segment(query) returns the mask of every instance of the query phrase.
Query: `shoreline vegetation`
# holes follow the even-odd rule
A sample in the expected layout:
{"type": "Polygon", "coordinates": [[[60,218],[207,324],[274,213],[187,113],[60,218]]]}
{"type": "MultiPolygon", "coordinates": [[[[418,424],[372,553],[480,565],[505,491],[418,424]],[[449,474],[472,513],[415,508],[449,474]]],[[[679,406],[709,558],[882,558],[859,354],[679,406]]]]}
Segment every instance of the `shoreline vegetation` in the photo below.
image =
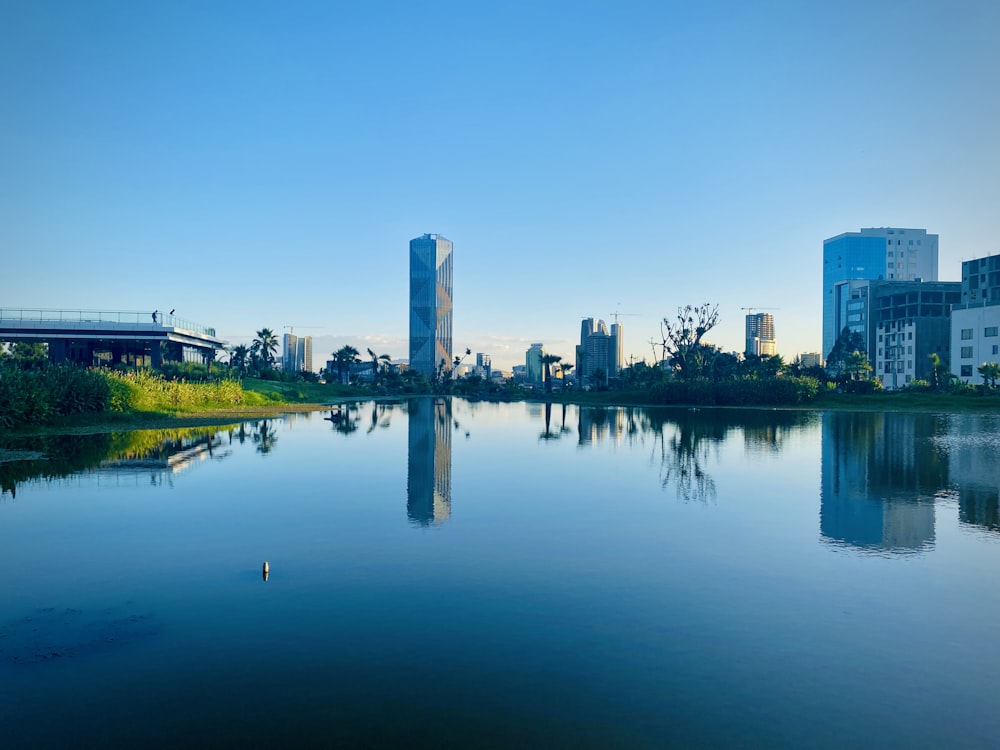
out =
{"type": "MultiPolygon", "coordinates": [[[[992,389],[952,391],[881,391],[861,394],[840,392],[814,378],[788,376],[763,380],[750,379],[719,383],[706,380],[663,382],[645,388],[539,391],[512,384],[501,388],[471,387],[461,381],[421,383],[412,381],[401,388],[386,388],[384,383],[347,384],[231,377],[223,366],[224,375],[196,383],[143,370],[123,371],[40,364],[33,368],[0,367],[0,435],[12,437],[52,434],[77,435],[141,430],[222,425],[242,420],[273,417],[284,413],[328,410],[346,402],[428,395],[453,395],[481,402],[525,401],[563,403],[603,407],[665,407],[711,409],[900,411],[1000,413],[1000,393],[992,389]]],[[[0,453],[0,461],[13,460],[10,450],[0,453]]]]}

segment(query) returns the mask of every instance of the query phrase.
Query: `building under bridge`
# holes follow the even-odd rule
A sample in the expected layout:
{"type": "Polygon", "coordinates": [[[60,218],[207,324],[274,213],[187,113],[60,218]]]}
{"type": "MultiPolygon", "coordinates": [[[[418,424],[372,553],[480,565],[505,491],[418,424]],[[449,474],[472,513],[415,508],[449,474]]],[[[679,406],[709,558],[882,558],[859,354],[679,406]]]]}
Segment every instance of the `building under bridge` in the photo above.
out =
{"type": "Polygon", "coordinates": [[[214,329],[169,314],[156,312],[0,308],[0,341],[13,342],[46,343],[50,360],[55,363],[71,362],[88,366],[99,365],[110,366],[118,364],[158,368],[165,362],[194,362],[206,365],[215,360],[215,354],[228,343],[217,337],[214,329]]]}

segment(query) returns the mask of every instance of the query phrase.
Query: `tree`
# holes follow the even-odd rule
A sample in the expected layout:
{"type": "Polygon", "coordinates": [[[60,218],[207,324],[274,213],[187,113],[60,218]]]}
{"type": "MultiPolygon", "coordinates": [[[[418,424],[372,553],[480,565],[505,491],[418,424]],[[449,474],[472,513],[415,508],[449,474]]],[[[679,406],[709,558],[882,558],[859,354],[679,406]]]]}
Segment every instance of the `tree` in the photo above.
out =
{"type": "Polygon", "coordinates": [[[929,355],[931,366],[931,386],[933,390],[940,390],[948,386],[953,376],[947,363],[943,362],[940,356],[936,352],[929,355]]]}
{"type": "Polygon", "coordinates": [[[552,393],[552,376],[551,365],[560,363],[562,359],[562,356],[551,354],[543,354],[541,358],[541,362],[543,366],[543,375],[545,382],[545,389],[547,393],[552,393]]]}
{"type": "Polygon", "coordinates": [[[358,350],[351,345],[345,345],[333,353],[332,355],[338,374],[338,379],[341,384],[349,383],[350,377],[350,366],[360,361],[358,350]],[[345,370],[348,375],[346,382],[344,376],[345,370]]]}
{"type": "Polygon", "coordinates": [[[251,357],[258,370],[270,370],[274,368],[275,356],[278,346],[278,340],[274,333],[268,328],[263,328],[256,332],[256,337],[253,341],[251,347],[251,357]]]}
{"type": "Polygon", "coordinates": [[[570,373],[574,368],[574,365],[564,362],[560,362],[558,367],[565,386],[565,382],[568,377],[570,373]]]}
{"type": "Polygon", "coordinates": [[[867,348],[864,336],[859,332],[852,332],[846,325],[841,332],[827,358],[827,369],[832,376],[836,377],[844,366],[847,359],[855,352],[866,352],[867,348]]]}
{"type": "Polygon", "coordinates": [[[678,309],[677,318],[674,322],[664,317],[661,326],[661,341],[660,346],[664,360],[669,360],[680,378],[687,379],[697,377],[702,374],[707,361],[715,354],[716,349],[702,344],[704,336],[718,323],[719,317],[718,305],[705,304],[698,306],[689,305],[678,309]]]}
{"type": "Polygon", "coordinates": [[[984,384],[990,389],[996,389],[997,380],[1000,376],[1000,364],[993,362],[984,362],[982,365],[978,366],[977,370],[983,379],[984,384]]]}
{"type": "Polygon", "coordinates": [[[851,381],[868,380],[873,369],[866,355],[861,351],[855,351],[846,357],[841,370],[841,374],[851,381]]]}
{"type": "Polygon", "coordinates": [[[241,344],[233,348],[230,353],[229,365],[232,371],[235,371],[241,378],[245,375],[249,365],[250,350],[247,346],[241,344]]]}

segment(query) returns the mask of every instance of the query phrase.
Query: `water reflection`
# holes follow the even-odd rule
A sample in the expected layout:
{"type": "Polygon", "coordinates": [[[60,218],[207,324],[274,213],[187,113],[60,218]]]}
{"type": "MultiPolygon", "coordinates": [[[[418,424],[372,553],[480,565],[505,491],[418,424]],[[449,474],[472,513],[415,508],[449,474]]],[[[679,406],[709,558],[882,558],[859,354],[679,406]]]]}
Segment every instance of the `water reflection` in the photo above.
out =
{"type": "Polygon", "coordinates": [[[935,539],[935,500],[948,486],[948,455],[938,448],[934,438],[948,428],[942,416],[927,414],[863,413],[833,412],[823,414],[821,444],[822,448],[820,529],[823,540],[867,550],[897,553],[912,553],[933,547],[935,539]]]}
{"type": "Polygon", "coordinates": [[[408,461],[407,484],[407,513],[411,522],[423,526],[441,524],[449,519],[451,512],[451,444],[452,404],[450,398],[416,398],[408,401],[408,461]]]}
{"type": "Polygon", "coordinates": [[[659,462],[661,483],[664,489],[673,488],[678,498],[685,501],[714,502],[717,496],[716,482],[707,468],[718,456],[718,449],[734,435],[740,435],[748,452],[779,453],[789,435],[815,424],[818,418],[815,413],[796,411],[658,408],[650,407],[580,407],[578,417],[578,443],[583,446],[605,442],[635,446],[652,439],[654,460],[659,462]]]}
{"type": "Polygon", "coordinates": [[[229,434],[231,443],[235,425],[219,427],[132,431],[85,435],[46,435],[5,441],[1,448],[30,453],[34,457],[29,460],[17,460],[0,463],[0,496],[8,494],[15,499],[18,486],[29,481],[59,479],[83,472],[114,475],[147,474],[152,484],[170,483],[173,476],[202,460],[226,458],[231,452],[225,447],[224,435],[229,434]]]}
{"type": "Polygon", "coordinates": [[[935,446],[947,455],[949,484],[958,500],[960,522],[965,525],[1000,533],[1000,463],[996,460],[1000,449],[1000,419],[994,415],[970,414],[949,416],[947,431],[936,437],[935,446]]]}

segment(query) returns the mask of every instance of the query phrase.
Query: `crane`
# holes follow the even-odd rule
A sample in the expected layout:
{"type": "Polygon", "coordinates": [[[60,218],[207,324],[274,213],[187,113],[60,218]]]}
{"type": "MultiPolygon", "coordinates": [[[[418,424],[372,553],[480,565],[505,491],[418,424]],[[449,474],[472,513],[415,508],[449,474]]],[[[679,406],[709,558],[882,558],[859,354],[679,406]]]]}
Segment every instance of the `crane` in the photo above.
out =
{"type": "MultiPolygon", "coordinates": [[[[290,334],[294,335],[294,330],[295,326],[291,325],[284,325],[283,328],[288,329],[290,334]]],[[[311,329],[319,329],[324,328],[321,326],[299,326],[300,329],[304,328],[311,329]]]]}
{"type": "Polygon", "coordinates": [[[741,307],[740,309],[747,312],[747,313],[752,315],[755,310],[780,310],[780,308],[770,307],[741,307]]]}

